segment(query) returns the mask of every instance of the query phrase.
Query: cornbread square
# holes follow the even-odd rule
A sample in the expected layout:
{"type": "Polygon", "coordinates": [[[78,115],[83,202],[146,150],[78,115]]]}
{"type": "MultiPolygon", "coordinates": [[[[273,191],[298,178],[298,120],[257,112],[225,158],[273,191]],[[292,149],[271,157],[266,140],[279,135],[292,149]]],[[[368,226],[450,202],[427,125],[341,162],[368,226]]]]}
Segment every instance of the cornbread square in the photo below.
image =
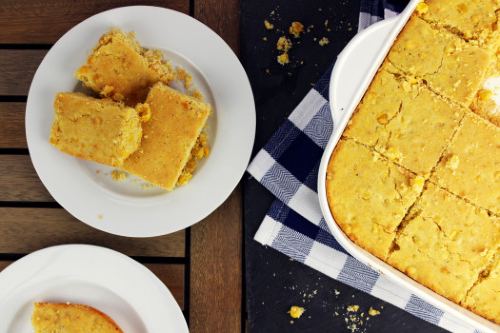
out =
{"type": "Polygon", "coordinates": [[[426,81],[429,86],[436,92],[443,95],[468,107],[481,84],[492,60],[490,52],[486,50],[469,44],[445,30],[435,29],[417,16],[413,16],[399,35],[387,57],[391,64],[402,72],[426,81]]]}
{"type": "Polygon", "coordinates": [[[55,116],[50,135],[50,143],[60,150],[73,156],[113,166],[121,166],[126,158],[130,156],[140,146],[142,132],[140,119],[137,110],[107,99],[97,99],[78,93],[66,93],[57,94],[54,102],[55,116]]]}
{"type": "Polygon", "coordinates": [[[169,191],[174,188],[191,155],[192,150],[204,126],[211,111],[210,105],[183,94],[161,83],[157,83],[151,89],[145,102],[151,107],[151,119],[143,124],[143,138],[139,149],[124,162],[124,169],[144,179],[169,191]]]}
{"type": "Polygon", "coordinates": [[[430,179],[455,194],[462,197],[476,205],[487,209],[498,215],[500,214],[500,129],[492,124],[469,111],[464,118],[462,124],[455,137],[446,151],[443,158],[436,168],[430,179]]]}
{"type": "Polygon", "coordinates": [[[440,294],[457,303],[463,300],[467,291],[471,288],[481,272],[493,257],[500,240],[500,220],[495,217],[490,217],[486,210],[480,209],[428,182],[421,197],[412,208],[403,223],[403,227],[396,239],[395,251],[388,256],[388,263],[397,268],[409,276],[440,294]]]}
{"type": "Polygon", "coordinates": [[[328,165],[326,187],[329,205],[336,222],[348,237],[362,247],[380,258],[385,259],[388,254],[398,226],[410,206],[422,190],[423,184],[417,184],[415,175],[397,166],[366,147],[349,139],[341,139],[337,145],[328,165]]]}
{"type": "Polygon", "coordinates": [[[113,320],[105,314],[94,308],[85,305],[64,303],[35,303],[32,315],[32,323],[35,333],[70,333],[84,332],[101,333],[121,333],[123,332],[113,320]]]}
{"type": "Polygon", "coordinates": [[[500,4],[498,0],[425,0],[426,6],[420,5],[417,9],[417,13],[426,21],[451,30],[467,39],[479,39],[486,38],[497,29],[497,16],[496,12],[500,9],[500,4]]]}
{"type": "Polygon", "coordinates": [[[409,82],[405,77],[394,75],[382,69],[377,74],[345,131],[344,135],[357,141],[373,147],[383,155],[412,171],[419,174],[429,174],[432,168],[436,165],[443,150],[446,146],[464,114],[465,109],[447,102],[417,82],[409,82]]]}
{"type": "Polygon", "coordinates": [[[153,84],[159,81],[167,83],[175,78],[175,72],[167,62],[163,61],[161,52],[152,50],[145,50],[136,41],[133,33],[126,34],[118,29],[113,29],[102,36],[85,64],[76,71],[75,76],[85,85],[101,95],[134,106],[137,102],[141,102],[145,99],[149,89],[153,84]]]}
{"type": "Polygon", "coordinates": [[[494,262],[492,267],[488,270],[484,271],[473,287],[468,293],[462,304],[463,305],[472,311],[500,325],[500,263],[498,259],[494,261],[494,262]]]}

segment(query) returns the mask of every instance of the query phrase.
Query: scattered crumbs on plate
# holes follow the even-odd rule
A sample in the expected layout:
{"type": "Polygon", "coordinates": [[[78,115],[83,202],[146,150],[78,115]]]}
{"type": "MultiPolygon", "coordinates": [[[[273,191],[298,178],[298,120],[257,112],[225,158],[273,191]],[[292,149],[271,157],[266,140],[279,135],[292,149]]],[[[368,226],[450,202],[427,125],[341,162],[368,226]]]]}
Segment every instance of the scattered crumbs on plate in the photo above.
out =
{"type": "Polygon", "coordinates": [[[340,295],[340,291],[339,291],[336,289],[334,289],[334,293],[336,296],[340,295]]]}
{"type": "Polygon", "coordinates": [[[200,90],[196,89],[192,91],[191,94],[192,97],[200,101],[204,101],[204,96],[201,92],[200,90]]]}
{"type": "MultiPolygon", "coordinates": [[[[274,29],[274,25],[270,22],[268,20],[264,20],[264,25],[265,29],[270,30],[274,29]]],[[[273,14],[274,12],[275,11],[271,12],[273,14]]]]}
{"type": "Polygon", "coordinates": [[[329,20],[327,18],[324,22],[324,26],[327,27],[328,27],[329,20]]]}
{"type": "Polygon", "coordinates": [[[280,36],[276,44],[276,49],[280,51],[287,52],[292,48],[293,44],[290,39],[284,36],[280,36]]]}
{"type": "Polygon", "coordinates": [[[96,169],[95,172],[98,176],[101,172],[101,170],[100,169],[96,169]]]}
{"type": "Polygon", "coordinates": [[[318,9],[319,12],[322,12],[323,9],[320,7],[318,9]]]}
{"type": "Polygon", "coordinates": [[[177,80],[183,83],[183,85],[186,90],[190,89],[193,83],[193,79],[190,73],[183,68],[184,67],[177,66],[175,70],[176,81],[177,80]]]}
{"type": "Polygon", "coordinates": [[[304,26],[301,22],[297,21],[293,21],[290,26],[289,29],[289,33],[295,37],[295,38],[299,38],[300,36],[304,31],[304,26]]]}
{"type": "Polygon", "coordinates": [[[328,38],[326,37],[322,37],[319,41],[319,45],[321,46],[325,46],[329,44],[330,42],[328,38]]]}
{"type": "Polygon", "coordinates": [[[111,176],[113,180],[119,182],[123,181],[128,178],[128,173],[124,171],[116,169],[111,172],[111,176]]]}
{"type": "Polygon", "coordinates": [[[268,40],[269,39],[265,36],[261,38],[263,39],[262,40],[267,42],[268,40]]]}
{"type": "Polygon", "coordinates": [[[290,324],[294,324],[294,321],[292,320],[290,320],[290,324]]]}
{"type": "Polygon", "coordinates": [[[97,217],[100,221],[101,220],[103,219],[103,215],[102,214],[98,214],[97,217]]]}
{"type": "Polygon", "coordinates": [[[289,58],[288,53],[284,53],[277,56],[277,62],[281,65],[285,65],[289,63],[289,58]]]}
{"type": "Polygon", "coordinates": [[[381,312],[379,310],[375,309],[372,307],[370,307],[368,311],[368,314],[371,316],[375,316],[380,315],[381,312]]]}
{"type": "Polygon", "coordinates": [[[270,71],[267,67],[265,70],[266,74],[270,74],[270,71]]]}
{"type": "Polygon", "coordinates": [[[154,185],[150,183],[142,183],[141,186],[142,189],[145,190],[149,190],[156,187],[154,186],[156,185],[154,185]]]}
{"type": "Polygon", "coordinates": [[[291,306],[289,311],[287,312],[292,318],[296,319],[300,318],[305,311],[305,308],[299,306],[293,305],[295,306],[291,306]]]}
{"type": "Polygon", "coordinates": [[[358,312],[359,308],[359,305],[350,305],[348,306],[347,306],[346,310],[349,312],[358,312]]]}

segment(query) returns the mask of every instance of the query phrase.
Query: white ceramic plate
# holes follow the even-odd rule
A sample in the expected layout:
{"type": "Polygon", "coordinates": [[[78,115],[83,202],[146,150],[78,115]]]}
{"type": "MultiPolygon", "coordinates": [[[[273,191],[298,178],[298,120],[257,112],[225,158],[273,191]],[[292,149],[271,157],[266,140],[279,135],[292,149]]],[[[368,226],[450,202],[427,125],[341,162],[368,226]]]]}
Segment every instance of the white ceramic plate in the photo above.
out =
{"type": "Polygon", "coordinates": [[[339,56],[332,72],[329,91],[332,116],[335,122],[335,127],[322,159],[318,175],[318,192],[321,209],[327,224],[333,235],[346,250],[357,259],[380,273],[385,275],[396,281],[418,296],[430,303],[454,315],[465,323],[484,332],[498,332],[498,326],[491,322],[465,309],[418,283],[396,269],[366,251],[351,241],[344,233],[336,223],[330,211],[326,194],[326,172],[329,159],[349,120],[381,63],[384,59],[398,33],[405,24],[416,5],[421,0],[412,0],[405,11],[401,15],[375,24],[353,38],[339,56]]]}
{"type": "Polygon", "coordinates": [[[166,332],[179,333],[188,332],[188,328],[182,313],[173,296],[161,281],[147,268],[123,254],[106,248],[88,245],[62,245],[48,248],[34,252],[16,261],[0,273],[0,332],[11,333],[33,332],[31,324],[32,303],[38,301],[67,302],[85,304],[100,310],[110,316],[126,333],[166,332]]]}
{"type": "Polygon", "coordinates": [[[51,49],[43,60],[33,79],[28,96],[26,115],[26,131],[29,150],[35,169],[43,183],[53,197],[75,217],[93,227],[113,234],[136,237],[158,236],[183,229],[201,220],[217,208],[229,195],[242,177],[248,163],[253,145],[255,130],[255,109],[253,96],[247,76],[238,59],[229,47],[217,34],[201,23],[187,15],[163,8],[144,6],[116,8],[93,16],[77,25],[65,34],[51,49]],[[125,31],[135,31],[138,41],[145,47],[163,50],[166,56],[176,65],[181,65],[193,74],[194,83],[214,107],[214,114],[209,118],[208,131],[212,153],[200,166],[189,184],[169,193],[157,188],[144,189],[139,179],[131,177],[123,182],[114,182],[109,174],[112,169],[101,165],[77,159],[60,152],[49,144],[48,139],[53,118],[53,101],[56,93],[62,91],[73,91],[78,83],[73,74],[78,67],[82,65],[102,34],[112,27],[118,27],[125,31]]]}

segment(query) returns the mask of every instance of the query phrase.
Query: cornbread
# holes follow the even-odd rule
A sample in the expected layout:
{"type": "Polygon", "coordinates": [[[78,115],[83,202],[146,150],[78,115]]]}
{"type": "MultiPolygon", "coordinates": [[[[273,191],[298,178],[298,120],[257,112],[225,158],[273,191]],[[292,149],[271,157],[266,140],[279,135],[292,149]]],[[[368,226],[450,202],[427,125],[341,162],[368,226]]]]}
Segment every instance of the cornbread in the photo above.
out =
{"type": "Polygon", "coordinates": [[[112,166],[119,166],[140,146],[142,132],[140,119],[137,110],[112,101],[107,99],[95,99],[79,93],[58,93],[54,101],[55,116],[50,135],[50,143],[63,152],[84,159],[112,166]]]}
{"type": "Polygon", "coordinates": [[[193,149],[211,111],[210,105],[183,94],[159,82],[152,87],[145,102],[151,107],[151,119],[143,124],[143,138],[139,149],[126,160],[123,169],[167,190],[172,190],[176,184],[191,155],[193,149]]]}
{"type": "Polygon", "coordinates": [[[345,136],[372,147],[383,155],[416,173],[423,174],[428,174],[436,164],[449,139],[463,116],[465,109],[445,101],[417,82],[409,82],[404,77],[394,75],[382,69],[377,74],[366,93],[364,99],[359,105],[344,133],[345,136]],[[433,140],[428,139],[433,136],[433,140]]]}
{"type": "Polygon", "coordinates": [[[496,323],[500,323],[500,143],[497,87],[494,82],[500,75],[500,34],[497,23],[500,13],[500,2],[496,0],[426,0],[417,5],[414,13],[395,41],[385,60],[351,118],[329,161],[326,178],[327,199],[335,221],[346,235],[359,246],[377,256],[415,280],[454,302],[496,323]]]}
{"type": "Polygon", "coordinates": [[[89,306],[76,304],[58,303],[35,303],[32,318],[32,324],[36,333],[121,333],[123,332],[112,319],[105,314],[89,306]]]}
{"type": "Polygon", "coordinates": [[[113,29],[101,37],[97,45],[88,58],[87,62],[75,72],[75,76],[86,86],[106,97],[119,101],[123,101],[127,104],[132,106],[144,100],[150,87],[155,83],[159,81],[167,83],[175,78],[175,72],[168,62],[163,61],[161,52],[153,50],[145,50],[136,41],[133,33],[126,34],[118,29],[113,29]]]}
{"type": "Polygon", "coordinates": [[[492,262],[492,266],[484,270],[475,284],[468,293],[466,298],[461,302],[464,306],[471,310],[484,315],[487,319],[498,322],[498,318],[500,318],[500,306],[498,306],[498,294],[500,291],[500,263],[498,258],[492,262]]]}
{"type": "Polygon", "coordinates": [[[489,216],[487,211],[477,208],[428,182],[421,197],[411,209],[403,223],[403,227],[396,239],[395,248],[388,258],[388,263],[442,295],[457,303],[461,302],[480,274],[494,255],[500,240],[500,220],[489,216]]]}
{"type": "Polygon", "coordinates": [[[463,121],[454,139],[449,146],[431,178],[435,182],[456,195],[464,198],[479,207],[485,208],[500,216],[500,129],[492,124],[471,112],[468,112],[463,121]],[[456,160],[455,167],[448,161],[453,158],[456,160]]]}
{"type": "Polygon", "coordinates": [[[327,198],[336,222],[350,238],[362,247],[384,260],[388,254],[398,226],[410,206],[420,193],[412,188],[412,181],[416,176],[386,160],[366,147],[351,140],[342,139],[338,144],[336,149],[329,162],[327,174],[327,198]]]}
{"type": "Polygon", "coordinates": [[[420,4],[421,10],[417,9],[417,13],[425,20],[430,23],[435,24],[442,28],[447,29],[462,36],[466,39],[478,39],[485,38],[492,34],[497,28],[497,12],[500,8],[500,2],[497,0],[428,0],[420,4]]]}
{"type": "Polygon", "coordinates": [[[486,50],[467,43],[455,35],[445,30],[437,30],[417,16],[413,16],[408,22],[393,45],[387,57],[388,61],[400,71],[425,81],[432,90],[468,107],[484,79],[489,65],[492,60],[492,54],[486,50]]]}

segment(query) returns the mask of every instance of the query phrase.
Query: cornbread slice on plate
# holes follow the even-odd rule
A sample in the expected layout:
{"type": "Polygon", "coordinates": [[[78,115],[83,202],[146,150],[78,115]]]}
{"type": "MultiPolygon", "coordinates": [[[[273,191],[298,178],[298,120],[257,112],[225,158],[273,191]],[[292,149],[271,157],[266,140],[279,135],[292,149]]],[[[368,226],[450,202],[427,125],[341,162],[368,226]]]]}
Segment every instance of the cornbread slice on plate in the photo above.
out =
{"type": "Polygon", "coordinates": [[[465,299],[461,304],[465,306],[472,311],[488,319],[500,324],[500,262],[498,258],[492,262],[492,267],[482,272],[480,277],[468,293],[465,299]]]}
{"type": "Polygon", "coordinates": [[[428,182],[421,197],[409,212],[397,237],[393,251],[388,258],[388,262],[409,276],[440,294],[457,303],[463,300],[468,290],[472,287],[482,271],[494,256],[500,240],[500,220],[496,217],[489,216],[486,210],[477,208],[463,200],[436,186],[428,182]]]}
{"type": "Polygon", "coordinates": [[[60,303],[35,303],[32,318],[32,324],[36,333],[124,333],[113,320],[105,314],[89,306],[76,304],[60,303]]]}
{"type": "Polygon", "coordinates": [[[373,147],[383,155],[412,171],[419,174],[428,174],[438,161],[443,150],[446,146],[464,113],[465,109],[447,102],[416,81],[410,82],[405,77],[394,75],[382,69],[377,74],[345,131],[344,135],[357,141],[373,147]]]}
{"type": "Polygon", "coordinates": [[[159,81],[167,83],[174,79],[175,73],[169,63],[163,61],[161,52],[152,50],[145,50],[136,41],[133,33],[125,33],[118,29],[113,29],[101,37],[97,45],[88,58],[87,62],[75,72],[75,76],[86,86],[106,97],[110,97],[115,100],[122,101],[132,106],[144,100],[150,87],[155,83],[159,81]]]}
{"type": "Polygon", "coordinates": [[[440,27],[448,29],[462,36],[467,39],[479,39],[486,38],[497,29],[497,16],[496,11],[500,9],[500,2],[496,0],[426,0],[425,3],[417,6],[417,12],[423,19],[440,27]]]}
{"type": "Polygon", "coordinates": [[[144,179],[169,191],[174,188],[182,172],[191,156],[191,152],[204,126],[211,111],[210,105],[183,94],[161,83],[157,83],[151,89],[145,102],[151,107],[151,119],[143,124],[143,138],[139,149],[124,162],[124,169],[144,179]]]}
{"type": "Polygon", "coordinates": [[[97,99],[78,93],[58,93],[54,101],[55,116],[50,135],[50,143],[63,152],[84,159],[113,166],[121,166],[126,158],[130,156],[139,146],[142,134],[141,123],[137,110],[106,99],[97,99]]]}
{"type": "Polygon", "coordinates": [[[500,214],[500,129],[494,125],[471,112],[467,112],[460,128],[431,177],[431,180],[455,194],[462,197],[476,205],[487,209],[498,215],[500,214]]]}
{"type": "Polygon", "coordinates": [[[469,44],[447,30],[435,29],[417,16],[413,16],[408,22],[396,40],[388,55],[388,61],[402,72],[426,81],[432,90],[468,107],[476,93],[484,81],[486,73],[492,60],[492,54],[486,50],[469,44]]]}
{"type": "Polygon", "coordinates": [[[388,253],[395,235],[396,230],[403,217],[422,189],[424,183],[422,179],[386,160],[366,147],[349,139],[340,139],[328,165],[326,185],[329,205],[336,222],[348,237],[362,247],[380,258],[385,259],[388,253]]]}

